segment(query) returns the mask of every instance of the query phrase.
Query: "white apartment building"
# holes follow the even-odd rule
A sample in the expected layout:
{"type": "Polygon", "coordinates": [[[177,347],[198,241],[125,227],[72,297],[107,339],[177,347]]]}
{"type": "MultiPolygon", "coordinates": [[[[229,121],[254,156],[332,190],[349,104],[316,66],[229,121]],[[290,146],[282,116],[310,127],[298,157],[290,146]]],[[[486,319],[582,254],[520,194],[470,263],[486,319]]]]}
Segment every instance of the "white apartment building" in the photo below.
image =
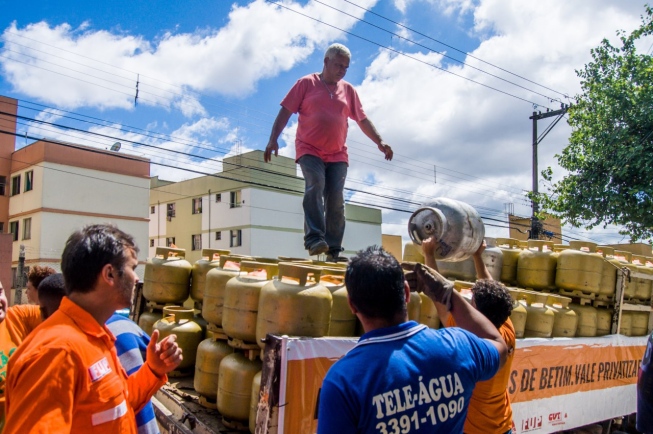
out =
{"type": "MultiPolygon", "coordinates": [[[[237,254],[268,257],[286,256],[295,257],[309,257],[303,245],[304,228],[304,216],[302,207],[304,180],[297,176],[295,160],[285,157],[275,157],[271,163],[263,162],[263,151],[253,151],[248,153],[224,159],[222,172],[213,175],[172,183],[153,178],[150,200],[149,257],[154,256],[156,248],[173,244],[186,250],[186,257],[191,263],[201,258],[201,248],[225,249],[237,254]]],[[[381,211],[377,209],[347,204],[345,212],[347,221],[343,245],[346,256],[373,244],[381,245],[381,211]]]]}
{"type": "MultiPolygon", "coordinates": [[[[149,200],[150,168],[149,159],[73,144],[42,140],[33,143],[11,154],[11,169],[7,184],[9,198],[8,225],[6,232],[11,233],[13,241],[11,263],[14,274],[18,263],[20,245],[25,246],[25,266],[42,265],[59,269],[64,245],[70,234],[86,225],[97,223],[112,223],[133,236],[140,247],[139,261],[145,262],[148,252],[148,224],[147,205],[149,200]]],[[[136,270],[140,275],[144,271],[142,266],[136,270]]]]}

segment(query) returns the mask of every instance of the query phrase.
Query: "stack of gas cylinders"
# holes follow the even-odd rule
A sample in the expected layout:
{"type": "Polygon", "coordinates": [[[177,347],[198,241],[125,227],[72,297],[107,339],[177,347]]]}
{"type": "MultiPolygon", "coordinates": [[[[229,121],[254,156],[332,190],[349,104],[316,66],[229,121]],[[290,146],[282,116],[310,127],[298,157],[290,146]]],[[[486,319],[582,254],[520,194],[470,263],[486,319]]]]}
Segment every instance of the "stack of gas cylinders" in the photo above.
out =
{"type": "MultiPolygon", "coordinates": [[[[637,255],[589,242],[571,241],[568,246],[540,240],[520,241],[508,238],[485,238],[487,247],[482,256],[484,262],[493,278],[502,282],[508,287],[514,302],[514,307],[511,317],[518,338],[527,337],[592,337],[610,334],[613,320],[618,270],[626,268],[634,277],[624,279],[623,303],[647,306],[651,304],[652,280],[638,277],[634,274],[653,275],[653,258],[637,255]]],[[[465,283],[477,280],[473,261],[469,258],[459,262],[437,261],[438,268],[445,277],[457,281],[457,287],[466,287],[465,283]]],[[[628,336],[642,336],[648,333],[649,312],[622,310],[619,333],[628,336]]],[[[423,262],[421,247],[410,242],[405,248],[404,255],[414,261],[423,262]]]]}
{"type": "MultiPolygon", "coordinates": [[[[204,249],[200,260],[193,265],[185,260],[185,251],[181,249],[157,248],[155,257],[146,263],[143,293],[147,301],[146,311],[140,316],[139,325],[149,333],[156,328],[163,336],[174,333],[184,353],[184,362],[172,376],[194,373],[194,387],[198,394],[200,405],[219,410],[227,427],[254,432],[256,412],[259,401],[265,339],[268,334],[313,337],[335,336],[354,337],[362,335],[363,329],[349,307],[344,279],[347,264],[314,261],[306,259],[282,257],[276,259],[233,255],[229,251],[204,249]],[[182,306],[190,296],[194,304],[192,308],[182,306]]],[[[436,328],[440,325],[435,306],[425,295],[413,293],[408,307],[410,318],[436,328]]]]}

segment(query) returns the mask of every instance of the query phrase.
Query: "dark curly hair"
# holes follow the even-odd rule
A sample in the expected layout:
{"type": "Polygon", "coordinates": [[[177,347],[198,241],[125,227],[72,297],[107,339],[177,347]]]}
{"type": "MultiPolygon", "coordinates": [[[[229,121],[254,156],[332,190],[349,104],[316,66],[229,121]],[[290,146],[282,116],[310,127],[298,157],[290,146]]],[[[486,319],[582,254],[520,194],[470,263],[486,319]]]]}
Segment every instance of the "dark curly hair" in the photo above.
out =
{"type": "Polygon", "coordinates": [[[513,301],[506,287],[499,281],[482,279],[477,281],[471,289],[474,297],[476,308],[479,311],[491,321],[495,327],[500,328],[503,323],[509,318],[513,307],[513,301]]]}
{"type": "Polygon", "coordinates": [[[27,277],[28,281],[35,287],[33,288],[38,288],[39,284],[47,277],[56,273],[56,270],[50,267],[44,266],[40,266],[36,266],[30,267],[27,277]]]}

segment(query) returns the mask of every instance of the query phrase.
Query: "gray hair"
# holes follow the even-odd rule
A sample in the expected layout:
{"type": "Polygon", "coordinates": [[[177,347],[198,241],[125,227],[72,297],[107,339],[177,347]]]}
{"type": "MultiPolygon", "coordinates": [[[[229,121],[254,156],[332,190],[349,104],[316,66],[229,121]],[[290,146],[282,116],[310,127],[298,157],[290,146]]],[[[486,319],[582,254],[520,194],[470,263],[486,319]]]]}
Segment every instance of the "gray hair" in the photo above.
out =
{"type": "Polygon", "coordinates": [[[335,44],[330,45],[326,51],[324,57],[326,58],[333,59],[336,55],[340,55],[351,59],[351,52],[347,47],[343,45],[338,43],[333,43],[335,44]]]}

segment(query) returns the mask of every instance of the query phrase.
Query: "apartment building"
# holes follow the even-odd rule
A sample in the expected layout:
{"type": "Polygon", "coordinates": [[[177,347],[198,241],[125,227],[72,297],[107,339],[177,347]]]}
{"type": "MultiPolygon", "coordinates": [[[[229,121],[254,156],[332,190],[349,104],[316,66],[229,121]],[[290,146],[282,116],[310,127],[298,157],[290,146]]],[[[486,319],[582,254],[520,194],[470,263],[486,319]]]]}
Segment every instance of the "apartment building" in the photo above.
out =
{"type": "MultiPolygon", "coordinates": [[[[303,244],[304,222],[302,203],[304,186],[304,180],[297,176],[297,168],[293,159],[285,157],[275,157],[270,164],[263,161],[263,151],[253,151],[224,159],[222,171],[215,174],[174,183],[153,178],[151,183],[149,237],[149,257],[154,256],[156,248],[173,245],[186,249],[187,258],[191,263],[201,258],[202,248],[227,249],[234,253],[267,257],[287,256],[300,257],[308,256],[303,244]]],[[[347,204],[345,210],[347,222],[343,244],[346,256],[372,244],[381,245],[381,211],[377,209],[347,204]]]]}
{"type": "MultiPolygon", "coordinates": [[[[8,170],[0,165],[0,176],[5,178],[4,195],[0,195],[0,223],[4,228],[3,232],[11,234],[11,254],[12,282],[3,282],[5,288],[13,287],[19,257],[20,245],[24,246],[25,256],[25,266],[44,265],[60,270],[60,261],[65,241],[72,232],[86,225],[97,223],[112,223],[133,236],[141,249],[138,261],[145,262],[148,252],[148,222],[147,205],[149,201],[150,164],[148,159],[80,145],[40,139],[14,152],[14,137],[8,142],[0,142],[0,154],[9,156],[10,162],[8,170]]],[[[12,105],[4,97],[0,104],[12,105]]],[[[142,266],[136,270],[142,274],[142,266]]]]}

